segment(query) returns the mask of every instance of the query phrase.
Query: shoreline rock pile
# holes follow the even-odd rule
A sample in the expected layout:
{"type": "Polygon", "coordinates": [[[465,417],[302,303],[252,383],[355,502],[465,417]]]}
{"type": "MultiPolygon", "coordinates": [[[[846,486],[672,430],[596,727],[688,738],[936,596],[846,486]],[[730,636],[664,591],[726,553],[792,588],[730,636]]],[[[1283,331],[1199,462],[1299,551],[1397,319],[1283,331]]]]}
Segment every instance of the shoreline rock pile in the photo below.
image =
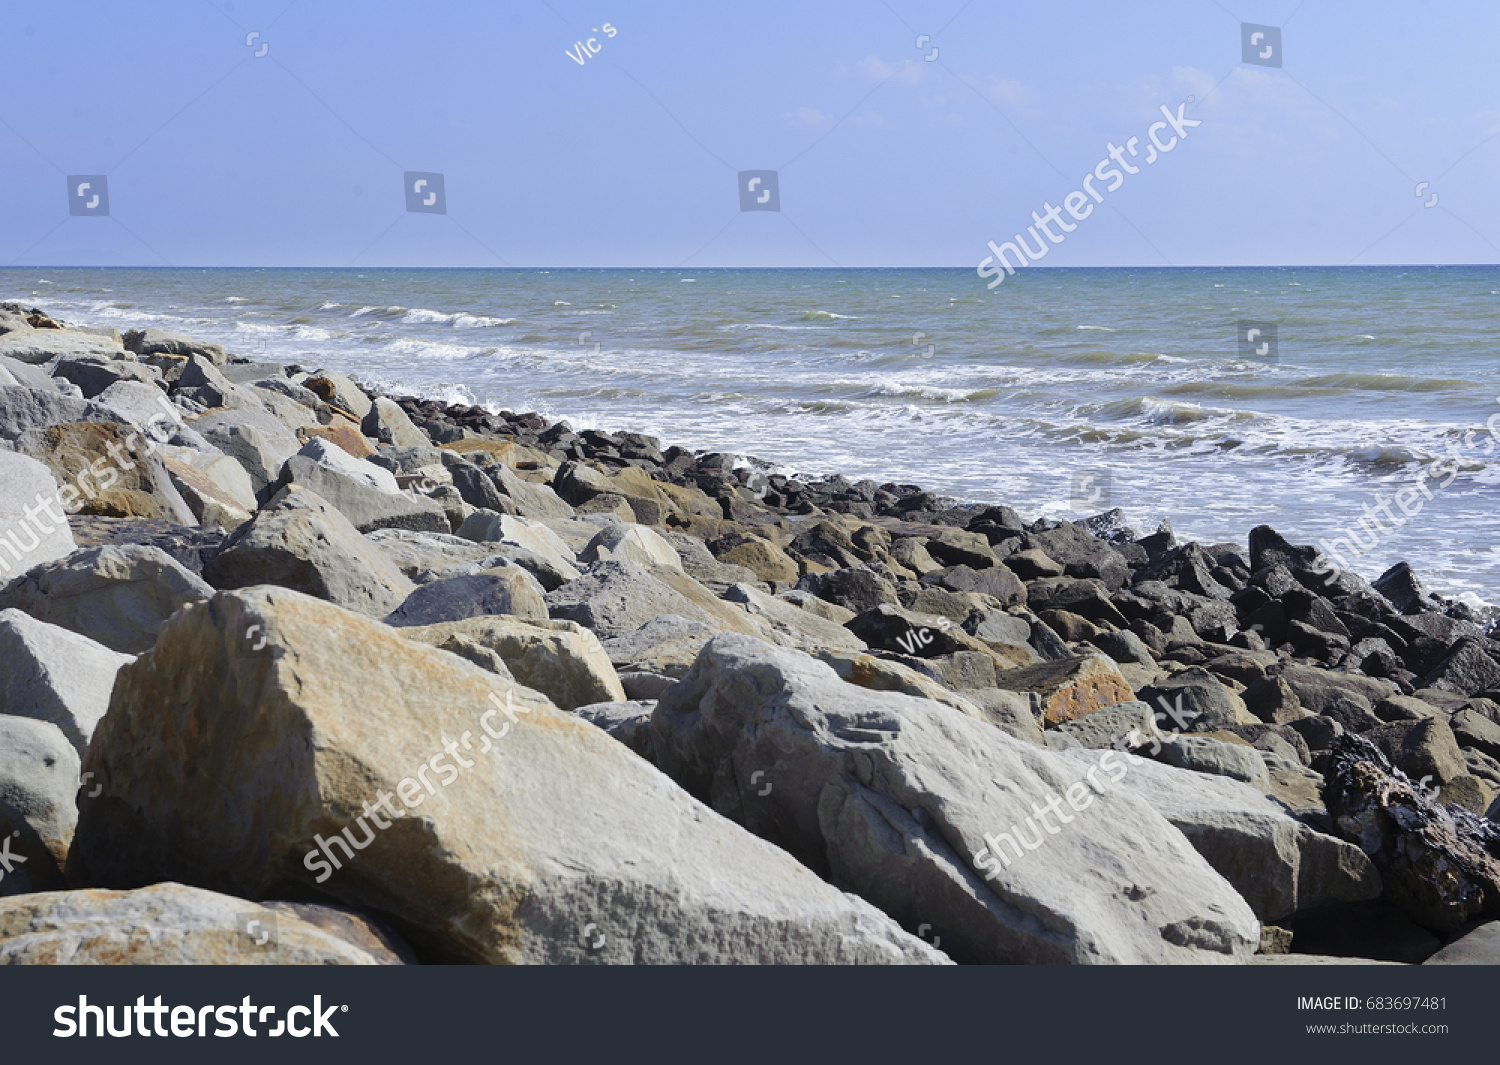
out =
{"type": "Polygon", "coordinates": [[[907,484],[787,477],[753,460],[513,413],[374,394],[337,371],[253,362],[184,336],[74,328],[19,305],[0,303],[0,821],[0,960],[11,962],[588,963],[1231,963],[1328,955],[1376,960],[1493,959],[1486,925],[1500,915],[1500,726],[1500,643],[1470,609],[1431,595],[1403,563],[1370,584],[1261,525],[1241,545],[1179,543],[1168,526],[1142,534],[1116,510],[1081,521],[1025,521],[1010,506],[961,504],[907,484]]]}

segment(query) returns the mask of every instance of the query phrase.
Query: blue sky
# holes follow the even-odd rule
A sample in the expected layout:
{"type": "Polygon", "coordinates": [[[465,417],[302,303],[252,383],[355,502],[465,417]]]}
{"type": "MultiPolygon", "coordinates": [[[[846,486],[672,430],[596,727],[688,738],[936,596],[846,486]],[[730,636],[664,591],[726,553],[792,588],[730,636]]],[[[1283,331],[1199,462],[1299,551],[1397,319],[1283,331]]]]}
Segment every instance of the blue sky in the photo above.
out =
{"type": "Polygon", "coordinates": [[[1164,104],[1202,122],[1170,153],[1132,177],[1048,255],[1046,266],[1500,262],[1500,87],[1493,78],[1500,5],[1475,2],[1422,7],[1379,0],[1180,0],[1033,4],[918,0],[725,4],[555,0],[359,4],[317,0],[187,0],[137,4],[5,2],[0,77],[0,265],[820,266],[970,266],[1080,184],[1113,144],[1144,135],[1164,104]],[[1241,22],[1283,27],[1284,67],[1241,63],[1241,22]],[[110,217],[70,217],[67,175],[108,175],[110,217]],[[782,211],[739,211],[738,171],[777,170],[782,211]],[[405,171],[444,174],[447,215],[406,211],[405,171]],[[581,65],[566,54],[591,36],[599,49],[581,65]]]}

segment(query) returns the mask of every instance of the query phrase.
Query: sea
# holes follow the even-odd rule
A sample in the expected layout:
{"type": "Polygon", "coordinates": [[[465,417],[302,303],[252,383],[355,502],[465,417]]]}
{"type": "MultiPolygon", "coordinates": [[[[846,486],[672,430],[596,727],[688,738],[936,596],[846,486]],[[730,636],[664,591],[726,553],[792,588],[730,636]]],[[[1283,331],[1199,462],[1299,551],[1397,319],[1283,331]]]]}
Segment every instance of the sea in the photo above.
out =
{"type": "Polygon", "coordinates": [[[755,457],[791,474],[911,483],[964,501],[1009,504],[1025,517],[1078,518],[1116,507],[1143,533],[1168,520],[1179,537],[1244,545],[1250,528],[1267,523],[1296,543],[1334,543],[1351,569],[1369,578],[1405,559],[1434,590],[1484,608],[1500,603],[1500,446],[1485,426],[1500,410],[1500,266],[1024,269],[991,291],[972,269],[247,269],[15,268],[0,270],[0,299],[23,301],[74,323],[120,329],[154,327],[221,343],[243,357],[342,371],[383,390],[567,419],[574,427],[650,433],[665,443],[755,457]]]}

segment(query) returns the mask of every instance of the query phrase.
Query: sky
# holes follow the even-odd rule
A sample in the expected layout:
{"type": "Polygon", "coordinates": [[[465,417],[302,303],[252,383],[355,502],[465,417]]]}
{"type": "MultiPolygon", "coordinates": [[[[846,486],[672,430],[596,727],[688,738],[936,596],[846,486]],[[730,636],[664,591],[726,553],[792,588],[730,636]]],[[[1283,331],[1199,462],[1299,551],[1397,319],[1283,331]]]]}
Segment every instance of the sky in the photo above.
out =
{"type": "MultiPolygon", "coordinates": [[[[0,265],[345,266],[971,266],[1081,186],[1083,177],[1134,136],[1141,154],[1162,107],[1200,123],[1108,195],[1050,250],[1044,266],[1488,263],[1500,261],[1500,85],[1493,77],[1500,4],[1311,0],[1006,3],[993,0],[842,0],[691,3],[572,0],[400,3],[305,0],[164,0],[148,3],[0,0],[0,265]],[[1279,67],[1244,61],[1245,22],[1280,30],[1279,67]],[[407,173],[442,175],[443,214],[407,209],[407,173]],[[780,210],[741,210],[741,171],[775,171],[746,196],[752,206],[772,190],[780,210]],[[99,193],[69,178],[106,177],[108,215],[69,214],[99,193]]],[[[432,179],[414,197],[418,207],[437,190],[432,179]]]]}

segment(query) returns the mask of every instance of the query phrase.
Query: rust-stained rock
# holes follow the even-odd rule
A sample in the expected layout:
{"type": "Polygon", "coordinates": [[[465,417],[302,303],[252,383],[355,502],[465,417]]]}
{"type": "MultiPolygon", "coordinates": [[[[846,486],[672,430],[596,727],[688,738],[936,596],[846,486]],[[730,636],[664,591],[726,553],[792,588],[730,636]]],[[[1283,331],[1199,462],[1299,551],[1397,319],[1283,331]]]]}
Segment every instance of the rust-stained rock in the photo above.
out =
{"type": "Polygon", "coordinates": [[[304,444],[313,439],[323,439],[334,444],[355,458],[364,459],[376,453],[376,450],[358,430],[357,425],[335,423],[327,426],[305,427],[297,429],[298,441],[304,444]]]}
{"type": "Polygon", "coordinates": [[[1036,692],[1041,696],[1044,725],[1048,727],[1085,716],[1105,707],[1135,700],[1136,694],[1111,660],[1096,654],[1045,662],[1017,669],[997,672],[996,687],[1006,690],[1036,692]]]}
{"type": "Polygon", "coordinates": [[[171,483],[160,458],[152,454],[144,438],[123,426],[99,422],[71,422],[24,433],[17,441],[17,450],[46,463],[61,487],[62,504],[71,512],[110,517],[136,517],[169,521],[185,525],[194,524],[194,516],[171,483]]]}

